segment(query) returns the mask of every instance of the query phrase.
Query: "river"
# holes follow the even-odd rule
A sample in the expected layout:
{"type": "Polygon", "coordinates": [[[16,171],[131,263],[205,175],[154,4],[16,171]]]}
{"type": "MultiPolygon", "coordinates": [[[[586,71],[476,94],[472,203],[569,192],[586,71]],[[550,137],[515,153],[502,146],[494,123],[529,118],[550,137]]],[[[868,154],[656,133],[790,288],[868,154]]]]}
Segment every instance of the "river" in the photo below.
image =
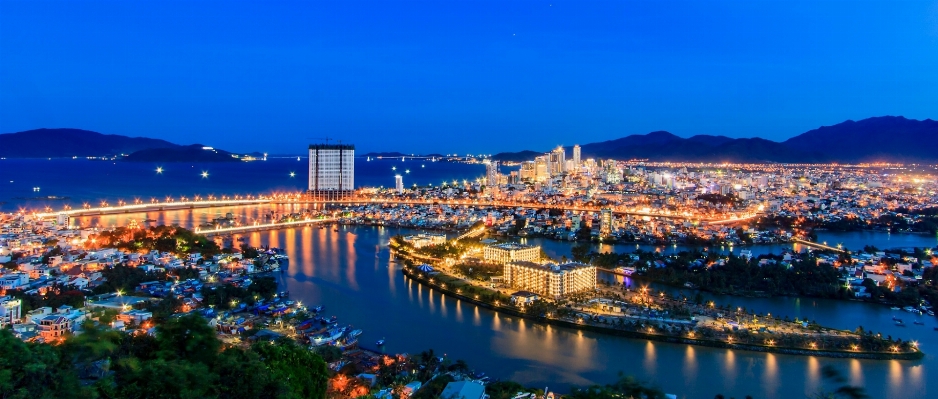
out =
{"type": "MultiPolygon", "coordinates": [[[[566,391],[572,386],[613,382],[621,371],[685,398],[712,398],[719,393],[727,397],[798,398],[822,388],[820,368],[829,364],[843,370],[851,384],[864,386],[873,397],[920,398],[935,396],[935,388],[928,389],[928,369],[938,367],[938,324],[934,317],[920,317],[867,303],[801,298],[747,298],[704,295],[709,300],[782,316],[807,318],[832,327],[852,330],[861,324],[865,329],[919,342],[927,356],[920,361],[882,361],[822,358],[760,353],[654,342],[541,325],[527,320],[502,315],[445,296],[406,279],[397,267],[388,262],[387,241],[394,235],[411,231],[378,227],[343,227],[334,228],[305,227],[248,234],[249,243],[284,248],[291,261],[288,269],[279,275],[281,284],[304,303],[325,305],[326,313],[365,331],[360,341],[370,347],[376,339],[387,338],[386,351],[415,353],[431,348],[451,359],[462,359],[495,378],[511,379],[526,385],[566,391]],[[892,314],[905,318],[909,327],[895,327],[891,322],[892,314]],[[926,326],[913,325],[910,320],[921,318],[926,326]]],[[[152,213],[150,217],[165,222],[189,226],[231,212],[253,219],[263,213],[259,206],[152,213]]],[[[529,243],[541,243],[551,256],[568,255],[573,243],[529,239],[529,243]]],[[[82,224],[123,225],[131,218],[143,218],[138,214],[83,219],[82,224]]],[[[893,241],[872,235],[870,244],[882,247],[893,241]]],[[[783,246],[766,249],[781,252],[783,246]]],[[[620,247],[634,249],[634,244],[620,247]]],[[[670,246],[664,250],[681,250],[670,246]]]]}

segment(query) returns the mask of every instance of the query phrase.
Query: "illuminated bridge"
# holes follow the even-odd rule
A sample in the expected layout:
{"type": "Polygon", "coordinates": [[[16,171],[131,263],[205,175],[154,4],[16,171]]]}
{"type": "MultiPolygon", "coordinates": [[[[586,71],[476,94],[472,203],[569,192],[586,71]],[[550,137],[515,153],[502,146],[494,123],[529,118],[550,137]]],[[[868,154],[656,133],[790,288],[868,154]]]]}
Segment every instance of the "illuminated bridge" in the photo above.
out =
{"type": "MultiPolygon", "coordinates": [[[[66,208],[60,211],[53,211],[47,208],[46,212],[34,214],[41,218],[49,218],[64,214],[70,217],[97,216],[115,214],[138,213],[217,207],[274,204],[313,204],[346,205],[385,204],[432,206],[436,205],[503,208],[550,209],[585,212],[602,212],[602,207],[581,205],[547,204],[531,202],[507,201],[449,200],[408,200],[365,198],[355,198],[343,200],[313,200],[291,195],[289,196],[254,196],[217,199],[211,198],[207,199],[181,200],[161,202],[156,201],[145,203],[138,201],[132,204],[119,203],[115,206],[105,204],[100,207],[66,208]]],[[[760,216],[759,212],[748,211],[733,215],[711,216],[698,215],[688,212],[655,211],[647,208],[641,209],[618,207],[612,206],[611,210],[615,215],[686,220],[711,224],[718,224],[742,222],[760,216]]]]}
{"type": "Polygon", "coordinates": [[[323,218],[319,219],[305,219],[301,220],[263,224],[257,223],[249,225],[229,227],[207,228],[196,228],[194,232],[208,236],[232,234],[240,234],[258,231],[279,229],[291,227],[300,227],[314,224],[334,222],[337,220],[333,218],[323,218]]]}

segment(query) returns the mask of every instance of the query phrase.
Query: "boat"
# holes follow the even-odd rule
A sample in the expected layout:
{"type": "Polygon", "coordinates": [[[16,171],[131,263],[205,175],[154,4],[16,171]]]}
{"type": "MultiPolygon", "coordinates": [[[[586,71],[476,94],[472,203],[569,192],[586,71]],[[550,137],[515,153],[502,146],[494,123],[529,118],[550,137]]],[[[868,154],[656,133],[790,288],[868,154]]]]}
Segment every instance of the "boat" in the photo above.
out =
{"type": "Polygon", "coordinates": [[[892,319],[897,322],[901,323],[902,321],[903,320],[897,317],[893,316],[892,319]]]}
{"type": "Polygon", "coordinates": [[[928,312],[927,310],[927,314],[930,316],[935,316],[935,315],[934,311],[930,310],[928,312]]]}
{"type": "Polygon", "coordinates": [[[918,321],[914,321],[913,323],[917,325],[924,325],[924,322],[918,321]]]}
{"type": "Polygon", "coordinates": [[[308,309],[318,313],[319,311],[320,313],[323,309],[323,306],[319,305],[317,305],[315,306],[309,307],[308,309]]]}
{"type": "Polygon", "coordinates": [[[355,329],[348,333],[349,337],[353,337],[351,338],[357,337],[362,334],[362,330],[360,329],[355,329]]]}
{"type": "Polygon", "coordinates": [[[917,312],[918,310],[911,306],[906,306],[908,307],[902,308],[906,311],[911,313],[913,312],[917,312]]]}
{"type": "Polygon", "coordinates": [[[337,317],[335,316],[331,316],[329,320],[330,323],[333,323],[337,321],[337,317]]]}
{"type": "Polygon", "coordinates": [[[898,320],[895,322],[896,326],[905,327],[906,325],[900,320],[898,320]]]}
{"type": "Polygon", "coordinates": [[[339,338],[344,332],[344,330],[339,328],[333,328],[322,334],[314,336],[310,338],[310,342],[315,346],[320,346],[326,344],[335,340],[339,338]]]}
{"type": "Polygon", "coordinates": [[[895,311],[900,310],[900,308],[895,306],[894,306],[890,308],[891,310],[895,311]]]}
{"type": "Polygon", "coordinates": [[[381,339],[380,339],[376,342],[376,346],[383,346],[385,343],[385,339],[383,338],[381,339]]]}
{"type": "Polygon", "coordinates": [[[344,351],[356,345],[357,345],[358,341],[357,339],[351,339],[339,344],[337,344],[336,347],[344,351]]]}

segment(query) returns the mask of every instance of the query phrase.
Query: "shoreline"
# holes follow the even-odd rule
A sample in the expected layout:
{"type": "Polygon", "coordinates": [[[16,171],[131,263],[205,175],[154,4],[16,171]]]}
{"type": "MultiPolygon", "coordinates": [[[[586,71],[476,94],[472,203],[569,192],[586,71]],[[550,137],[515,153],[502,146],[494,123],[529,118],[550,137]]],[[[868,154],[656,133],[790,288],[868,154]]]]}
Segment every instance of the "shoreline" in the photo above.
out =
{"type": "Polygon", "coordinates": [[[832,350],[812,350],[800,348],[782,347],[751,344],[740,344],[708,339],[702,339],[654,334],[636,331],[629,331],[589,324],[582,324],[560,319],[529,316],[515,309],[478,300],[455,292],[432,283],[412,272],[406,266],[401,269],[405,276],[429,288],[434,289],[450,297],[466,301],[475,305],[495,311],[526,319],[537,323],[588,331],[637,339],[644,339],[661,342],[701,346],[726,349],[734,349],[758,352],[805,356],[815,356],[833,358],[844,358],[878,360],[920,360],[926,355],[920,350],[915,352],[905,353],[856,352],[832,350]]]}

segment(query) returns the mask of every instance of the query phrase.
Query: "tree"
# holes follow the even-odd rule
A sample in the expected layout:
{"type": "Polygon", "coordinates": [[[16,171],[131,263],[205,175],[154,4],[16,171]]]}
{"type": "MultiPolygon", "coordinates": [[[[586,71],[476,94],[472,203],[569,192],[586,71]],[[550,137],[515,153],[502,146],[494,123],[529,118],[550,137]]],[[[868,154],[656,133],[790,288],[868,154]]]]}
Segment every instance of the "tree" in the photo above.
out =
{"type": "Polygon", "coordinates": [[[278,382],[272,380],[259,356],[252,351],[247,351],[236,347],[225,350],[220,354],[213,370],[217,373],[221,382],[218,387],[219,397],[234,399],[242,398],[246,399],[268,397],[272,397],[271,393],[281,390],[278,382]]]}
{"type": "Polygon", "coordinates": [[[292,340],[282,338],[276,341],[260,342],[254,344],[252,348],[260,357],[266,366],[271,378],[282,383],[281,391],[276,396],[283,398],[313,398],[320,399],[325,397],[328,374],[326,364],[319,356],[300,346],[292,340]]]}
{"type": "Polygon", "coordinates": [[[208,326],[205,319],[195,313],[176,318],[170,318],[157,328],[157,337],[160,358],[171,360],[182,360],[209,365],[213,364],[218,355],[219,349],[221,344],[212,328],[208,326]]]}
{"type": "Polygon", "coordinates": [[[79,385],[77,376],[72,368],[61,365],[61,359],[56,347],[44,344],[26,343],[17,338],[8,329],[2,329],[0,333],[0,388],[0,398],[71,398],[88,397],[90,393],[79,385]]]}
{"type": "Polygon", "coordinates": [[[589,258],[589,254],[591,250],[590,244],[584,242],[580,242],[571,249],[571,255],[574,261],[581,262],[588,262],[589,258]]]}
{"type": "Polygon", "coordinates": [[[217,375],[210,372],[207,365],[183,360],[171,360],[157,359],[146,361],[142,361],[136,358],[128,358],[121,362],[121,369],[116,380],[117,386],[117,396],[127,398],[188,398],[195,399],[215,396],[215,388],[218,379],[217,375]]]}

